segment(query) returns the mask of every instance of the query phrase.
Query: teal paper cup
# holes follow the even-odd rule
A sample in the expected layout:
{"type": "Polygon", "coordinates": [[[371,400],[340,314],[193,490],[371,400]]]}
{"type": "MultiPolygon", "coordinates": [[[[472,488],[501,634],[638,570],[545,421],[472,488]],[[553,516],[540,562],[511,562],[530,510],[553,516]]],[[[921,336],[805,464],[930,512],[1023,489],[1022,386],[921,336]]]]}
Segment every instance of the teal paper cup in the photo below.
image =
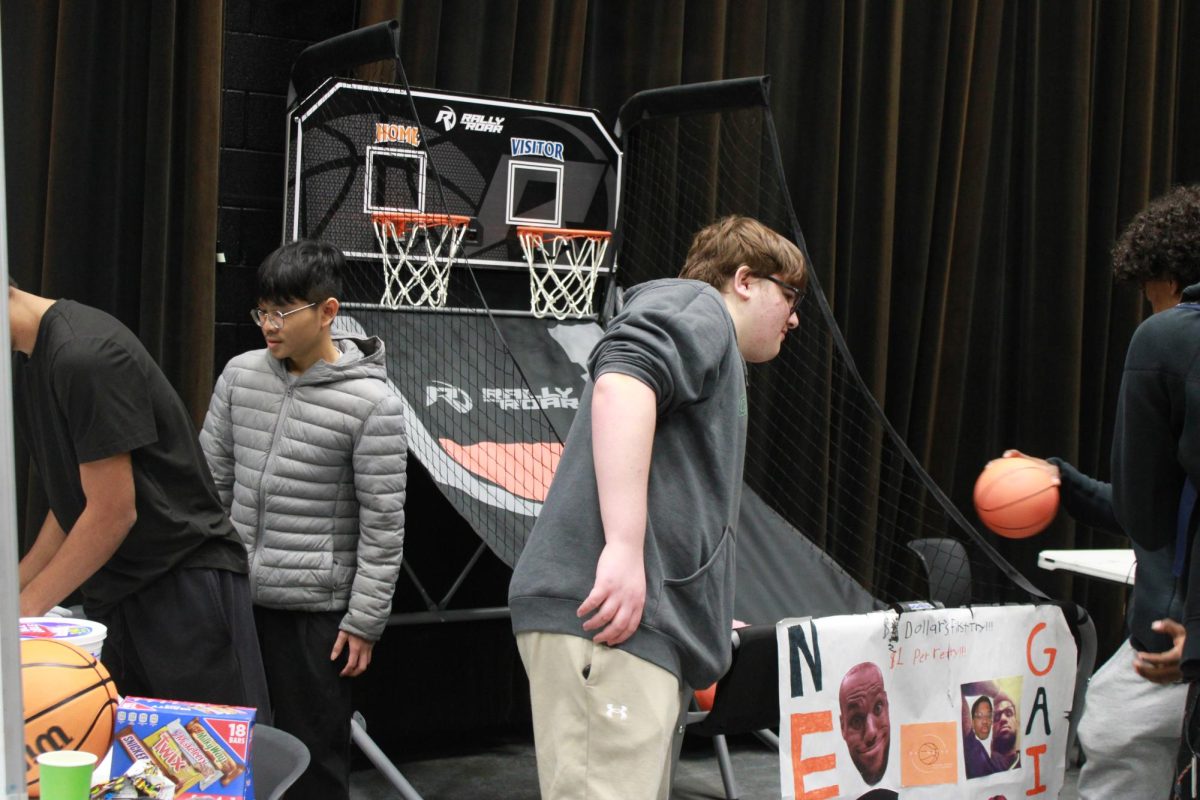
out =
{"type": "Polygon", "coordinates": [[[48,752],[38,755],[40,794],[42,800],[88,800],[91,786],[91,778],[98,759],[93,753],[65,750],[48,752]]]}

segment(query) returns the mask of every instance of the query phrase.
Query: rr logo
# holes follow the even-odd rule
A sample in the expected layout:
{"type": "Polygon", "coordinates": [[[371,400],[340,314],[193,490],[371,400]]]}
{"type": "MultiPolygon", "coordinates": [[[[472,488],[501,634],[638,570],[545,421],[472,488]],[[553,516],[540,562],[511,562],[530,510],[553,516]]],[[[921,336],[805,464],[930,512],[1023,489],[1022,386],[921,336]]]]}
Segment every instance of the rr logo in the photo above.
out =
{"type": "Polygon", "coordinates": [[[605,715],[611,719],[627,720],[628,716],[627,710],[627,706],[623,705],[618,706],[610,703],[606,705],[605,715]]]}
{"type": "Polygon", "coordinates": [[[447,106],[443,106],[439,111],[435,119],[435,124],[442,124],[445,131],[449,131],[455,127],[457,123],[457,116],[454,110],[447,106]]]}
{"type": "Polygon", "coordinates": [[[443,400],[450,404],[455,410],[461,413],[471,412],[473,405],[470,395],[457,387],[441,381],[434,381],[432,385],[426,385],[426,406],[432,405],[438,401],[443,400]]]}

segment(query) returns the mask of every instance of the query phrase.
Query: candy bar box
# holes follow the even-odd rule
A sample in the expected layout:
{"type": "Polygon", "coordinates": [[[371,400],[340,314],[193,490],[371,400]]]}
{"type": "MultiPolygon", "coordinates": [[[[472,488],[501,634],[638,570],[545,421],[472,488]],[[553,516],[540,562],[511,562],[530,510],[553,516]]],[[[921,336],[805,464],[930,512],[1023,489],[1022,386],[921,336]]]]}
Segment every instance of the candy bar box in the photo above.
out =
{"type": "Polygon", "coordinates": [[[174,786],[174,797],[178,800],[208,800],[212,798],[254,800],[251,756],[256,710],[251,708],[133,697],[126,697],[118,707],[112,747],[112,779],[125,775],[136,762],[144,762],[133,772],[157,774],[174,786]]]}

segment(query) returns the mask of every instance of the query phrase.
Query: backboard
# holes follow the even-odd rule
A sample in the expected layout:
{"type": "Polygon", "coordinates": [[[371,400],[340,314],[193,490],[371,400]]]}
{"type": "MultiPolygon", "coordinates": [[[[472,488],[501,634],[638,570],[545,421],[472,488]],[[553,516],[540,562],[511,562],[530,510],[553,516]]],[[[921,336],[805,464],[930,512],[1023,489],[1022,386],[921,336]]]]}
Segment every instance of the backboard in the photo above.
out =
{"type": "MultiPolygon", "coordinates": [[[[618,146],[592,110],[402,87],[330,78],[290,112],[283,240],[319,237],[342,250],[354,270],[383,260],[372,219],[382,214],[447,214],[471,218],[457,258],[477,269],[529,271],[517,232],[518,227],[561,228],[613,231],[617,221],[621,155],[618,146]]],[[[610,270],[611,252],[599,269],[610,270]]]]}

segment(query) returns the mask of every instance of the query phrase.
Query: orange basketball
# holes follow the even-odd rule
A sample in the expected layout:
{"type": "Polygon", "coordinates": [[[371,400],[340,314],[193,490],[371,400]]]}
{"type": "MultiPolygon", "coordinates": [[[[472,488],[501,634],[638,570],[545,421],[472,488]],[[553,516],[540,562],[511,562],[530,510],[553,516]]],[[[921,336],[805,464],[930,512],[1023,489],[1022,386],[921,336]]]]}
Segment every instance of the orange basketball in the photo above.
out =
{"type": "Polygon", "coordinates": [[[998,459],[989,463],[978,478],[974,490],[974,502],[978,516],[987,527],[999,535],[1016,539],[1032,536],[1046,528],[1056,515],[1059,502],[1059,491],[1050,474],[1034,460],[1018,456],[998,459]]]}
{"type": "Polygon", "coordinates": [[[104,666],[92,655],[73,645],[52,639],[23,639],[20,643],[22,668],[22,688],[25,730],[25,768],[29,796],[39,796],[39,767],[35,758],[42,753],[54,750],[76,750],[90,752],[103,760],[111,742],[118,699],[116,687],[104,666]]]}
{"type": "Polygon", "coordinates": [[[694,694],[698,706],[701,711],[711,711],[715,698],[717,685],[715,682],[705,689],[695,690],[694,694]]]}

